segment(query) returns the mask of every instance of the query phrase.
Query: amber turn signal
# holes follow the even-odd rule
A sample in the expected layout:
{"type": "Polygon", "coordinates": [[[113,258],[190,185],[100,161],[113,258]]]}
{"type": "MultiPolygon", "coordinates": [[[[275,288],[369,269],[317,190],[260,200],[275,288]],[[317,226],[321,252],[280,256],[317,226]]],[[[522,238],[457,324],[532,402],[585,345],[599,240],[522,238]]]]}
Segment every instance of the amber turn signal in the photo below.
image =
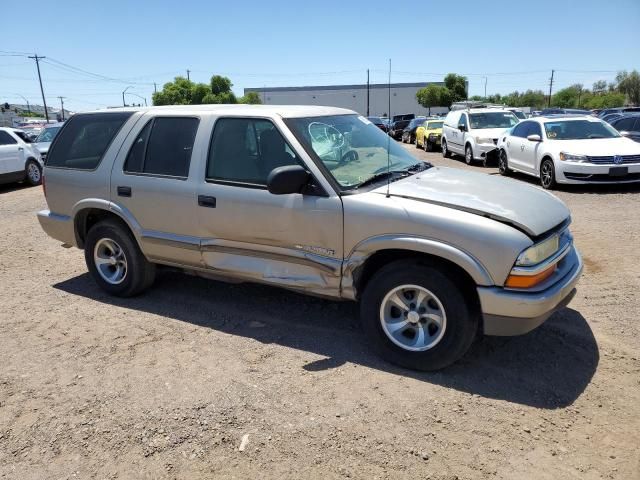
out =
{"type": "Polygon", "coordinates": [[[505,287],[512,288],[529,288],[539,284],[549,277],[555,272],[557,265],[553,265],[547,269],[537,274],[533,275],[520,275],[510,274],[505,283],[505,287]]]}

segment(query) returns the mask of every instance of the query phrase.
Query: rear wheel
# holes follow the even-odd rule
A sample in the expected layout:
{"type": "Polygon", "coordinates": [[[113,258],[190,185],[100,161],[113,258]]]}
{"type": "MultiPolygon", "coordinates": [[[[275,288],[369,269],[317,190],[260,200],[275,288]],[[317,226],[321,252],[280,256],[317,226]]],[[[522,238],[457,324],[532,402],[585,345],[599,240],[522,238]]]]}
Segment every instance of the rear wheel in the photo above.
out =
{"type": "Polygon", "coordinates": [[[498,160],[498,165],[499,173],[504,176],[508,176],[512,173],[508,166],[508,160],[507,156],[506,151],[502,150],[500,150],[498,160]]]}
{"type": "Polygon", "coordinates": [[[398,261],[385,266],[373,276],[362,295],[360,308],[363,327],[371,346],[386,360],[404,367],[419,370],[438,370],[458,360],[468,349],[474,339],[478,324],[477,316],[472,314],[465,297],[454,281],[437,267],[417,264],[413,261],[398,261]]]}
{"type": "Polygon", "coordinates": [[[139,294],[153,283],[155,276],[155,265],[147,261],[129,231],[119,222],[111,220],[107,220],[94,225],[88,232],[85,243],[85,261],[90,272],[95,281],[102,289],[115,296],[128,297],[139,294]]]}
{"type": "Polygon", "coordinates": [[[442,156],[445,158],[449,158],[452,156],[451,155],[448,149],[447,141],[443,138],[441,142],[442,156]]]}
{"type": "Polygon", "coordinates": [[[473,151],[471,145],[467,144],[465,148],[465,162],[468,166],[472,164],[474,160],[473,151]]]}
{"type": "Polygon", "coordinates": [[[25,177],[27,181],[30,185],[35,186],[40,185],[42,181],[42,169],[36,160],[29,160],[26,165],[25,170],[25,177]]]}
{"type": "Polygon", "coordinates": [[[544,189],[553,189],[556,185],[555,174],[555,170],[554,165],[552,160],[548,158],[543,160],[540,169],[540,180],[541,184],[544,189]]]}

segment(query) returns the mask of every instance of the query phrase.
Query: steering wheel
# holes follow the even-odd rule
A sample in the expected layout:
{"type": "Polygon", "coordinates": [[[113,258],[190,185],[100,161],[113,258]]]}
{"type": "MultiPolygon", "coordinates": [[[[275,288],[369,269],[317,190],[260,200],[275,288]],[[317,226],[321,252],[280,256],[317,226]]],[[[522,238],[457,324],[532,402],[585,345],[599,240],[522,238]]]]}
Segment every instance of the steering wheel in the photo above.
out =
{"type": "Polygon", "coordinates": [[[339,165],[343,165],[352,161],[357,161],[359,158],[358,152],[354,150],[349,150],[342,156],[340,160],[339,165]]]}
{"type": "Polygon", "coordinates": [[[309,135],[315,142],[329,144],[334,149],[341,148],[344,143],[344,136],[336,127],[319,122],[312,122],[308,127],[309,135]]]}

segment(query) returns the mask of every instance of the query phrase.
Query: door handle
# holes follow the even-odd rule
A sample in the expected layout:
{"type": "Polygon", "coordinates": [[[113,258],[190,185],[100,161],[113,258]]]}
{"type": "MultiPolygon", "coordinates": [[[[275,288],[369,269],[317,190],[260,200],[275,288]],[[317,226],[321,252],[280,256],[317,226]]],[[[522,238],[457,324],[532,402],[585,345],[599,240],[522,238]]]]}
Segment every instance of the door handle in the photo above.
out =
{"type": "Polygon", "coordinates": [[[131,197],[132,195],[132,191],[131,187],[125,186],[118,186],[117,189],[117,195],[123,197],[131,197]]]}
{"type": "Polygon", "coordinates": [[[24,151],[24,148],[22,147],[18,147],[18,151],[24,151]]]}
{"type": "Polygon", "coordinates": [[[200,195],[198,195],[198,205],[204,207],[212,208],[216,208],[216,198],[212,196],[200,195]]]}

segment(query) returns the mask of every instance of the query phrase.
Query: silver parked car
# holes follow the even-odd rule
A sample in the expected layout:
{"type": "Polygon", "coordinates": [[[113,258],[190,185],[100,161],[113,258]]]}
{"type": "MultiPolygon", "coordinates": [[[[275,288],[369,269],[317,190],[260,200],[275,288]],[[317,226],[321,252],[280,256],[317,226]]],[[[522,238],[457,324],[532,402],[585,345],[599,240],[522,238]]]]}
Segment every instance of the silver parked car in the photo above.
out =
{"type": "Polygon", "coordinates": [[[390,361],[406,367],[425,370],[443,368],[463,355],[478,332],[493,335],[516,335],[530,331],[571,300],[583,265],[569,232],[570,212],[559,199],[540,189],[481,174],[438,167],[417,160],[364,117],[345,109],[306,106],[204,105],[111,110],[77,115],[69,119],[53,142],[45,166],[46,199],[50,209],[37,213],[42,227],[52,238],[84,250],[87,266],[97,284],[112,295],[134,296],[152,284],[158,266],[174,266],[206,277],[266,283],[325,297],[359,302],[364,330],[374,348],[390,361]]]}

